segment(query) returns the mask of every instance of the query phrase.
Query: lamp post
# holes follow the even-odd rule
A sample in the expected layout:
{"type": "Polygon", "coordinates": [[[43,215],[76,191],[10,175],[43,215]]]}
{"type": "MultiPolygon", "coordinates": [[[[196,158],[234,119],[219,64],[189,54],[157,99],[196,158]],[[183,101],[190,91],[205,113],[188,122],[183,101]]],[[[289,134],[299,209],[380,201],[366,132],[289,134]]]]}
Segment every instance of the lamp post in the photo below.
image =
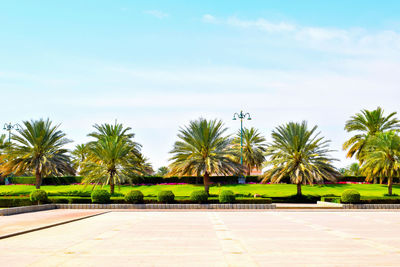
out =
{"type": "Polygon", "coordinates": [[[13,125],[10,121],[10,123],[5,123],[3,129],[4,130],[8,131],[9,133],[9,144],[11,141],[11,131],[14,129],[18,131],[19,131],[21,127],[18,123],[14,124],[13,125]]]}
{"type": "MultiPolygon", "coordinates": [[[[243,111],[240,111],[240,113],[234,113],[233,117],[233,121],[234,120],[240,119],[241,124],[240,129],[240,133],[241,151],[241,155],[240,160],[242,167],[243,165],[243,120],[247,118],[247,120],[251,120],[251,117],[249,113],[243,113],[243,111]]],[[[239,179],[239,183],[244,183],[245,180],[242,173],[242,175],[239,179]]]]}

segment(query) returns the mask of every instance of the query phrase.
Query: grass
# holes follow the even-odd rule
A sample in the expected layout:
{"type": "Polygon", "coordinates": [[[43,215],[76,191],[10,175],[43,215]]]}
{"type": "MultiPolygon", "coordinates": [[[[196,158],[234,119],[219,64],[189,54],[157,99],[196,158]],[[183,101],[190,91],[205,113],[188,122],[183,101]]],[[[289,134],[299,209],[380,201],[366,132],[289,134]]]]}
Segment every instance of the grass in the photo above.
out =
{"type": "MultiPolygon", "coordinates": [[[[327,185],[312,185],[302,186],[302,193],[305,195],[319,196],[330,195],[340,196],[343,191],[347,189],[354,189],[360,192],[362,197],[371,198],[382,198],[387,192],[387,186],[378,184],[331,184],[327,185]]],[[[214,186],[210,187],[210,194],[217,195],[223,190],[232,190],[235,194],[252,195],[256,194],[265,195],[268,197],[285,197],[296,194],[296,185],[288,184],[246,184],[244,185],[234,185],[214,186]]],[[[116,187],[116,193],[125,194],[133,189],[140,190],[145,196],[149,197],[156,196],[160,190],[171,190],[178,197],[188,197],[192,191],[202,189],[203,185],[187,185],[171,185],[127,186],[116,187]]],[[[92,186],[76,185],[60,185],[58,186],[44,186],[40,187],[51,195],[56,196],[60,193],[71,191],[91,191],[92,186]]],[[[0,188],[0,195],[29,195],[30,192],[36,188],[32,185],[2,185],[0,188]]],[[[400,193],[400,185],[393,185],[393,193],[400,193]]],[[[103,188],[109,190],[109,185],[103,188]]]]}

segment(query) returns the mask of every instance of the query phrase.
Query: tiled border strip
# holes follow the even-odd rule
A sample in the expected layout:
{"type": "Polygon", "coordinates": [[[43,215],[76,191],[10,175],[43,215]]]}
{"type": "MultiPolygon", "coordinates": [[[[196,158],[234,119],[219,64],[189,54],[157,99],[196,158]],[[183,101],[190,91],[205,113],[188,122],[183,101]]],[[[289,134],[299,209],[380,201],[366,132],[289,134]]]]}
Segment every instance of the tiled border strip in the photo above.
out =
{"type": "Polygon", "coordinates": [[[273,204],[55,204],[56,208],[63,209],[275,209],[277,205],[273,204]]]}
{"type": "Polygon", "coordinates": [[[400,204],[342,204],[343,209],[400,209],[400,204]]]}

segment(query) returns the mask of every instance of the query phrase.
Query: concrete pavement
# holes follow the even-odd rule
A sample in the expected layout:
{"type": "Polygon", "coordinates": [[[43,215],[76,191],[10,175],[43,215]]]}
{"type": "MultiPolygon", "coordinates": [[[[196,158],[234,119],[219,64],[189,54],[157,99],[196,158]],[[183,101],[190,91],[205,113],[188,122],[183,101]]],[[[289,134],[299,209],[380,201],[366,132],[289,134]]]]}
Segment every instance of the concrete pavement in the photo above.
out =
{"type": "Polygon", "coordinates": [[[251,211],[233,212],[229,211],[165,212],[150,211],[144,212],[123,212],[112,212],[82,220],[34,232],[0,240],[0,257],[2,266],[227,266],[400,266],[400,212],[335,212],[325,211],[317,212],[311,211],[295,212],[271,211],[267,212],[251,211]]]}

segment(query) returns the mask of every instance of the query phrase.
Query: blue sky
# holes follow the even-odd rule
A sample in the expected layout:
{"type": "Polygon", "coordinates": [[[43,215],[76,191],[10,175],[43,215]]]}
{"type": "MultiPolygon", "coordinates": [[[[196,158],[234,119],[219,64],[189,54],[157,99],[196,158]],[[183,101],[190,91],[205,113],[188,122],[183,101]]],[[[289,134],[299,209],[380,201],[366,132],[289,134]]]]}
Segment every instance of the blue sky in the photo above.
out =
{"type": "Polygon", "coordinates": [[[290,121],[308,120],[310,125],[317,124],[323,135],[332,141],[333,155],[339,159],[338,166],[348,165],[340,146],[348,136],[343,129],[345,121],[362,108],[372,109],[379,105],[388,112],[399,111],[400,57],[400,5],[398,1],[304,1],[195,1],[58,1],[9,1],[0,3],[0,89],[2,100],[1,123],[49,117],[61,127],[76,144],[87,141],[86,134],[90,132],[94,123],[119,121],[133,128],[137,139],[143,146],[143,151],[155,167],[165,166],[179,127],[200,116],[223,119],[232,133],[237,131],[238,123],[231,120],[233,113],[242,109],[251,113],[254,119],[246,125],[257,127],[269,138],[272,129],[278,125],[290,121]]]}

